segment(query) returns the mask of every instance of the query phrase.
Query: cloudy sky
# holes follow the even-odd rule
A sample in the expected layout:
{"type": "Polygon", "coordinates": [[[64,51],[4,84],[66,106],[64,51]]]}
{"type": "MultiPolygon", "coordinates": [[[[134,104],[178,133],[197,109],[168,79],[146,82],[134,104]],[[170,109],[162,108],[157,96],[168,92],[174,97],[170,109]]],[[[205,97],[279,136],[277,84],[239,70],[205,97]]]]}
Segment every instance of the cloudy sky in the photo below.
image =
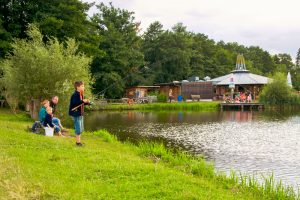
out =
{"type": "MultiPolygon", "coordinates": [[[[300,46],[300,1],[298,0],[212,0],[102,0],[83,0],[87,2],[102,2],[107,3],[112,1],[114,6],[126,9],[135,12],[136,20],[141,22],[142,27],[144,32],[151,22],[160,21],[164,26],[164,28],[168,29],[178,22],[182,22],[187,26],[190,31],[203,33],[216,41],[223,40],[226,42],[233,42],[235,41],[247,46],[254,45],[259,46],[267,50],[272,54],[279,53],[288,53],[292,55],[294,60],[297,51],[300,46]]],[[[90,14],[96,11],[95,7],[90,10],[90,14]]]]}

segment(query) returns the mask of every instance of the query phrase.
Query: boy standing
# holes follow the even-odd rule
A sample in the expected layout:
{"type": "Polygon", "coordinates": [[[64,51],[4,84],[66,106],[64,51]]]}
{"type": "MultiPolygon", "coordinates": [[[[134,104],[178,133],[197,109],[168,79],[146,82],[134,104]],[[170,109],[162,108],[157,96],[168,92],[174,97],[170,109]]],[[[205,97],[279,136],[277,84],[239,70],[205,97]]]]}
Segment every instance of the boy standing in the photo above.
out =
{"type": "Polygon", "coordinates": [[[78,146],[82,146],[81,139],[80,137],[82,132],[84,128],[83,123],[84,105],[88,105],[90,102],[90,101],[86,99],[85,100],[83,96],[84,90],[84,83],[81,81],[77,81],[74,83],[75,91],[72,95],[70,101],[69,111],[69,115],[72,116],[74,123],[75,132],[76,136],[76,145],[78,146]]]}

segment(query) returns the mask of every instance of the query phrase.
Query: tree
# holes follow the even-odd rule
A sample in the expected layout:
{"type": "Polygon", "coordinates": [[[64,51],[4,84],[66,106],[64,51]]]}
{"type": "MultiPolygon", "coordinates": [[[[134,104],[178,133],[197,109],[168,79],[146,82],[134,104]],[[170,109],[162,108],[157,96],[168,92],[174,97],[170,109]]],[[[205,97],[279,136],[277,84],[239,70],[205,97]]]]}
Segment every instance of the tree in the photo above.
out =
{"type": "Polygon", "coordinates": [[[285,65],[287,69],[290,69],[293,65],[294,67],[294,64],[292,60],[292,57],[288,54],[285,53],[281,54],[275,55],[276,60],[276,64],[281,64],[285,65]]]}
{"type": "Polygon", "coordinates": [[[297,68],[299,68],[300,66],[300,49],[299,47],[296,58],[296,63],[295,63],[297,68]]]}
{"type": "Polygon", "coordinates": [[[9,33],[3,28],[1,18],[0,20],[0,59],[5,57],[5,56],[9,51],[11,48],[10,43],[12,39],[10,33],[9,33]]]}
{"type": "MultiPolygon", "coordinates": [[[[132,76],[136,73],[144,63],[144,57],[140,50],[141,46],[141,39],[138,35],[139,27],[139,23],[135,22],[134,13],[114,7],[111,2],[108,6],[102,3],[96,7],[98,7],[99,12],[92,17],[93,23],[97,24],[97,30],[102,37],[101,43],[99,44],[99,48],[104,52],[104,56],[96,56],[92,64],[91,70],[95,79],[94,92],[98,93],[105,89],[107,85],[114,84],[115,80],[121,81],[119,86],[123,88],[123,92],[125,87],[133,85],[132,82],[132,76]],[[110,78],[105,79],[104,76],[110,74],[110,78]],[[122,78],[128,77],[127,80],[122,78]],[[121,78],[117,78],[117,74],[121,78]]],[[[123,93],[121,94],[116,87],[111,87],[109,93],[105,93],[106,97],[111,98],[122,97],[123,93]]]]}
{"type": "Polygon", "coordinates": [[[189,76],[191,72],[190,63],[192,52],[191,48],[192,40],[191,34],[187,31],[185,26],[181,23],[176,24],[172,29],[172,31],[166,31],[162,30],[162,25],[158,22],[153,22],[149,27],[143,37],[144,38],[143,45],[143,52],[145,56],[145,60],[151,71],[152,72],[150,76],[154,83],[169,82],[175,80],[181,80],[185,79],[189,76]]]}
{"type": "Polygon", "coordinates": [[[51,97],[53,95],[58,95],[60,98],[60,107],[66,110],[70,95],[74,89],[73,86],[74,81],[81,80],[85,82],[88,91],[91,83],[91,77],[89,71],[89,63],[91,59],[80,53],[76,53],[78,46],[74,39],[67,39],[65,43],[59,43],[56,38],[48,39],[46,45],[43,41],[43,36],[35,25],[30,25],[27,33],[30,39],[15,39],[12,45],[12,53],[0,64],[3,71],[3,76],[0,80],[1,86],[5,87],[5,92],[6,98],[12,100],[12,102],[18,102],[24,105],[32,99],[42,99],[51,97]]]}
{"type": "Polygon", "coordinates": [[[270,83],[263,88],[262,93],[261,93],[259,98],[260,102],[264,103],[268,105],[287,105],[300,104],[300,99],[299,95],[293,93],[293,90],[289,87],[287,83],[286,76],[284,73],[276,73],[273,78],[271,83],[270,83]]]}
{"type": "Polygon", "coordinates": [[[27,32],[27,28],[30,23],[34,23],[38,24],[43,35],[50,37],[56,37],[60,42],[65,41],[69,38],[73,38],[79,41],[79,50],[83,51],[91,55],[92,51],[94,56],[97,53],[101,54],[98,49],[97,46],[100,39],[96,32],[96,30],[92,23],[88,19],[87,12],[92,5],[78,0],[45,0],[41,1],[31,0],[2,0],[0,6],[0,17],[3,23],[3,28],[15,38],[22,38],[20,39],[28,38],[27,32]]]}
{"type": "Polygon", "coordinates": [[[245,54],[244,53],[245,58],[246,58],[252,61],[253,67],[259,70],[259,73],[260,71],[262,75],[267,75],[268,73],[272,73],[275,71],[276,67],[276,66],[270,54],[266,51],[257,46],[250,46],[247,50],[245,54]]]}
{"type": "Polygon", "coordinates": [[[285,53],[281,54],[274,55],[273,59],[276,64],[276,72],[280,72],[284,74],[287,74],[288,71],[290,71],[292,76],[292,80],[294,84],[293,84],[295,88],[298,88],[297,78],[298,78],[297,74],[296,69],[293,68],[294,64],[290,55],[285,53]]]}
{"type": "Polygon", "coordinates": [[[291,73],[292,80],[292,84],[295,89],[299,91],[300,91],[300,68],[299,67],[291,69],[290,73],[291,73]]]}

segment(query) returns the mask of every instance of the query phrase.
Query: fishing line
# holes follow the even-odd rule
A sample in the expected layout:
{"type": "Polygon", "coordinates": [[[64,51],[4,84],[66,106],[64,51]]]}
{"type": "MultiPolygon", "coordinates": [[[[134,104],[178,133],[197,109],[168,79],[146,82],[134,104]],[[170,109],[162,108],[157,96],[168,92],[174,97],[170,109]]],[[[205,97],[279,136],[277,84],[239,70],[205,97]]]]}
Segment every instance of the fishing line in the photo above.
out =
{"type": "MultiPolygon", "coordinates": [[[[140,69],[138,71],[129,73],[129,74],[120,80],[121,81],[125,80],[131,76],[138,73],[142,72],[145,68],[145,70],[149,70],[151,69],[146,66],[145,66],[140,69]]],[[[103,93],[104,96],[105,92],[105,91],[113,86],[118,83],[117,81],[113,83],[104,89],[94,95],[96,96],[100,95],[99,96],[103,93]]]]}

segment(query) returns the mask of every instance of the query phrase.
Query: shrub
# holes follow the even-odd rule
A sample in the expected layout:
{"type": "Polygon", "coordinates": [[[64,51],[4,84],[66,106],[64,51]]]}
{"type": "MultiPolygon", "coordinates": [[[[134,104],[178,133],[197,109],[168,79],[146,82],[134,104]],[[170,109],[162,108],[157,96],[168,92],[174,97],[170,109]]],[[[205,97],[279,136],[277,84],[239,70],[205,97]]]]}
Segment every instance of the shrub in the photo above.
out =
{"type": "Polygon", "coordinates": [[[300,105],[300,99],[299,95],[295,94],[293,90],[289,85],[288,87],[287,81],[284,74],[282,73],[277,73],[273,78],[272,82],[265,86],[259,98],[259,101],[268,105],[300,105]]]}
{"type": "Polygon", "coordinates": [[[166,100],[168,100],[166,95],[162,93],[160,93],[157,97],[157,101],[161,103],[164,103],[168,101],[166,100]]]}
{"type": "Polygon", "coordinates": [[[15,102],[15,100],[24,105],[33,99],[40,99],[49,98],[54,95],[58,95],[60,98],[60,107],[67,111],[67,106],[70,96],[74,89],[72,84],[77,80],[81,80],[85,82],[87,92],[89,91],[89,87],[91,82],[91,78],[89,70],[89,64],[91,59],[82,54],[77,53],[77,45],[74,39],[68,39],[64,44],[53,38],[49,38],[47,43],[44,42],[44,37],[35,25],[30,25],[27,33],[30,39],[15,39],[12,45],[13,51],[0,65],[4,76],[0,78],[0,86],[4,88],[6,99],[10,99],[10,102],[15,102]]]}
{"type": "Polygon", "coordinates": [[[102,138],[103,138],[104,141],[109,143],[113,143],[117,141],[117,140],[116,136],[115,136],[111,134],[106,130],[99,130],[95,132],[93,132],[93,134],[102,138]]]}

